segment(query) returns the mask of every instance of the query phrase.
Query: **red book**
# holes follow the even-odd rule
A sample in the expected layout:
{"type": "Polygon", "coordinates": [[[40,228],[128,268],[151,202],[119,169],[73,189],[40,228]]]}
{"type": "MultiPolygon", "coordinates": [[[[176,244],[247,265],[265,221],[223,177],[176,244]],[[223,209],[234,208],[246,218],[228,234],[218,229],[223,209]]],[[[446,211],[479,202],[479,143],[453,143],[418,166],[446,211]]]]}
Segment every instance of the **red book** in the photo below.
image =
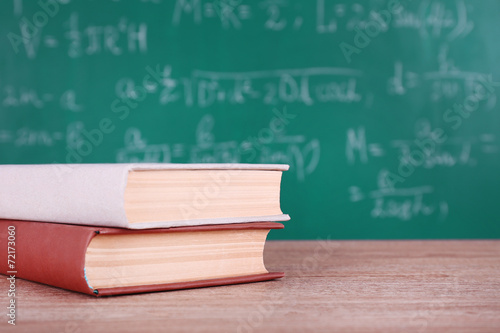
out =
{"type": "Polygon", "coordinates": [[[61,224],[57,223],[0,220],[0,241],[3,249],[0,253],[0,273],[91,295],[102,296],[182,289],[263,281],[284,277],[284,273],[271,273],[266,270],[263,261],[264,244],[268,233],[271,229],[282,229],[283,225],[279,223],[265,222],[138,230],[61,224]]]}

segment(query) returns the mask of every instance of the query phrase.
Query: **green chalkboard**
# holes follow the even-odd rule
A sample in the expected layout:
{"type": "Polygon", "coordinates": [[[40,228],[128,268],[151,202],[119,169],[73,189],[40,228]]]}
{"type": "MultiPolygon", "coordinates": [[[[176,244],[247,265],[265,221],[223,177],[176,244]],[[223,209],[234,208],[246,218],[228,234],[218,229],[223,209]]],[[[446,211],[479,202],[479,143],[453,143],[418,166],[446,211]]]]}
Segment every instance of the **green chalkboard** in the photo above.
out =
{"type": "Polygon", "coordinates": [[[500,154],[500,117],[498,99],[500,87],[499,1],[376,1],[286,0],[274,1],[212,0],[86,0],[5,0],[0,5],[0,164],[46,163],[207,162],[286,163],[292,167],[283,177],[282,207],[292,218],[283,232],[274,232],[271,237],[292,239],[483,238],[500,238],[500,154]]]}

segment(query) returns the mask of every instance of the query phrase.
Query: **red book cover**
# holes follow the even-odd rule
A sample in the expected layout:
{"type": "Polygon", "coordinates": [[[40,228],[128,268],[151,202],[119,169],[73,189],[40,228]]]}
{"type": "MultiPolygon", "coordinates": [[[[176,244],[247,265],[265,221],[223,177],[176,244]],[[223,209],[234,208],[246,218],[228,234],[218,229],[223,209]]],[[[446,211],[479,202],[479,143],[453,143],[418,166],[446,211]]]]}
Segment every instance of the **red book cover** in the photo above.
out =
{"type": "Polygon", "coordinates": [[[95,289],[90,288],[85,276],[85,257],[87,249],[92,239],[100,234],[116,235],[123,234],[168,233],[210,231],[221,230],[282,229],[283,225],[279,223],[263,222],[185,227],[162,229],[148,229],[138,230],[61,224],[57,223],[18,221],[14,220],[0,220],[0,242],[4,250],[0,252],[0,274],[15,275],[16,277],[87,294],[95,296],[103,296],[183,289],[264,281],[283,277],[284,273],[280,272],[185,282],[95,289]]]}

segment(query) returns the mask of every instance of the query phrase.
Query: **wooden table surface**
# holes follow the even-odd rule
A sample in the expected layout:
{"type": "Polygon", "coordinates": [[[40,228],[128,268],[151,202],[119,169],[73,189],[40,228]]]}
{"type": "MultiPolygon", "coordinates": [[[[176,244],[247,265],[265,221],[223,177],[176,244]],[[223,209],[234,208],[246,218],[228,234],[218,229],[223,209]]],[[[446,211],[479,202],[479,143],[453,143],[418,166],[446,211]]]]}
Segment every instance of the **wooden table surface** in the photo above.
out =
{"type": "Polygon", "coordinates": [[[269,271],[286,271],[286,277],[280,280],[241,285],[103,298],[97,298],[17,279],[17,326],[6,324],[7,282],[3,275],[0,284],[0,302],[2,310],[0,332],[173,332],[177,331],[194,332],[344,332],[348,331],[403,332],[500,332],[500,241],[281,241],[266,244],[265,260],[269,271]]]}

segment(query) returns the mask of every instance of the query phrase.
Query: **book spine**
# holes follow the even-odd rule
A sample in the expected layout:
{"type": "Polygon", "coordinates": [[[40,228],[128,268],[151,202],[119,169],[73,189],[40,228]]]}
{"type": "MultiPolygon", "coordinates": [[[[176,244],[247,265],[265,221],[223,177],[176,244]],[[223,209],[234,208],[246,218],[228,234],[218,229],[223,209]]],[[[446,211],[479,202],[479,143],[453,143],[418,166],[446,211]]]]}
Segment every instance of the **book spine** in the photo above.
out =
{"type": "Polygon", "coordinates": [[[0,242],[1,246],[0,257],[0,273],[53,286],[84,293],[94,295],[94,290],[90,288],[86,281],[84,269],[86,250],[91,240],[95,235],[93,228],[71,226],[55,223],[45,223],[9,220],[0,220],[0,242]]]}

